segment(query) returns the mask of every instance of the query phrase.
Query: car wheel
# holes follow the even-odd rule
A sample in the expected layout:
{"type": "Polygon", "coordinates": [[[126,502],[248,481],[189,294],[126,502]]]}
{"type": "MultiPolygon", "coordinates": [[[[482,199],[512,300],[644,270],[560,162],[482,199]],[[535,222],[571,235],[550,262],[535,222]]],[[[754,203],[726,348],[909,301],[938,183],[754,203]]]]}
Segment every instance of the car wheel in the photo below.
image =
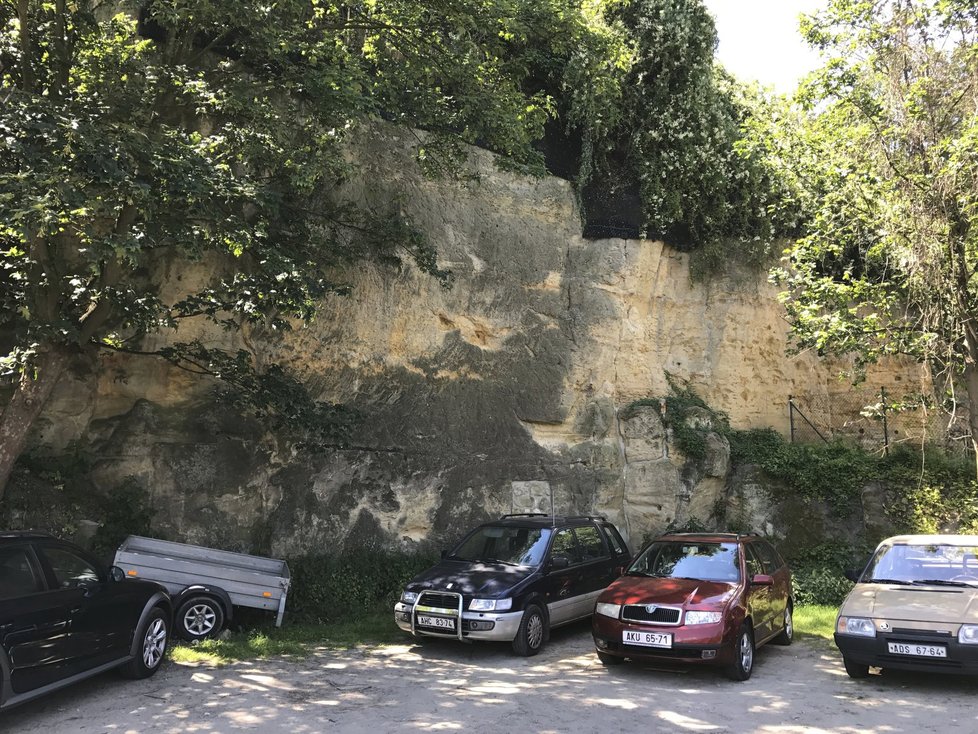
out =
{"type": "Polygon", "coordinates": [[[168,625],[167,616],[162,609],[156,607],[151,610],[143,624],[136,632],[139,641],[135,657],[120,669],[127,678],[138,679],[150,677],[158,670],[162,663],[167,648],[168,638],[168,625]]]}
{"type": "Polygon", "coordinates": [[[541,649],[546,638],[546,621],[542,611],[538,605],[530,604],[525,610],[518,630],[512,644],[515,654],[523,656],[531,656],[537,654],[541,649]]]}
{"type": "Polygon", "coordinates": [[[850,678],[855,679],[863,679],[869,677],[869,665],[856,663],[847,658],[843,657],[844,666],[846,671],[850,678]]]}
{"type": "Polygon", "coordinates": [[[786,606],[784,615],[783,628],[780,634],[773,639],[774,644],[789,646],[793,640],[793,611],[790,601],[786,606]]]}
{"type": "Polygon", "coordinates": [[[624,662],[623,658],[603,652],[596,651],[597,656],[601,664],[607,666],[618,665],[624,662]]]}
{"type": "Polygon", "coordinates": [[[749,625],[744,624],[738,633],[734,648],[734,658],[727,670],[728,675],[732,680],[744,681],[750,678],[753,669],[755,649],[753,635],[749,625]]]}
{"type": "Polygon", "coordinates": [[[212,597],[200,596],[194,596],[182,603],[177,611],[176,618],[177,633],[184,639],[191,642],[203,639],[217,634],[223,628],[224,618],[224,611],[220,603],[212,597]]]}

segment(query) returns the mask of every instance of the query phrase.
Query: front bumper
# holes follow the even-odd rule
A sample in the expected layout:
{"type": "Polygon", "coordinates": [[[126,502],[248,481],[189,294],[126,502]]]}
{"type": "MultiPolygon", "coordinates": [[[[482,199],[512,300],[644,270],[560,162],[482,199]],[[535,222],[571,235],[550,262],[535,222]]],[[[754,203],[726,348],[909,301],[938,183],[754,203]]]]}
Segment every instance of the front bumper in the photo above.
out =
{"type": "MultiPolygon", "coordinates": [[[[472,612],[466,611],[462,613],[461,639],[466,640],[502,641],[510,642],[515,638],[523,616],[522,611],[500,613],[486,612],[472,612]]],[[[405,632],[412,633],[412,606],[398,601],[394,608],[394,621],[405,632]]],[[[452,639],[459,639],[458,631],[442,631],[438,629],[415,626],[413,630],[414,635],[452,639]]]]}
{"type": "Polygon", "coordinates": [[[734,650],[733,639],[727,639],[724,623],[684,626],[662,626],[634,624],[596,614],[592,618],[592,634],[596,650],[602,653],[628,659],[660,662],[673,661],[688,664],[725,664],[733,660],[734,650]],[[623,634],[625,630],[671,634],[672,646],[668,648],[648,647],[623,643],[623,634]]]}
{"type": "Polygon", "coordinates": [[[961,645],[955,636],[911,629],[879,634],[872,638],[834,633],[835,643],[844,657],[852,663],[887,668],[920,671],[970,674],[978,674],[978,645],[961,645]],[[889,643],[896,643],[909,646],[944,647],[947,653],[946,657],[928,657],[916,655],[895,654],[889,650],[889,643]]]}

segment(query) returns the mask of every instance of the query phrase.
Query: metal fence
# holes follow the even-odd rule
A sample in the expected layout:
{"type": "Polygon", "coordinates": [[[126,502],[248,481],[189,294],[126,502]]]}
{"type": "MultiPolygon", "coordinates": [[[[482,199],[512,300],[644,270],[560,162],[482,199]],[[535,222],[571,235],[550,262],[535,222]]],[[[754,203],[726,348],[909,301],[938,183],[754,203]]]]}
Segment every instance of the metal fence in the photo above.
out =
{"type": "Polygon", "coordinates": [[[920,393],[900,392],[880,387],[853,386],[839,391],[800,396],[789,396],[790,434],[792,442],[803,443],[837,440],[851,441],[868,451],[888,452],[892,446],[904,443],[938,445],[950,452],[971,452],[970,434],[963,406],[938,406],[935,398],[920,393]]]}

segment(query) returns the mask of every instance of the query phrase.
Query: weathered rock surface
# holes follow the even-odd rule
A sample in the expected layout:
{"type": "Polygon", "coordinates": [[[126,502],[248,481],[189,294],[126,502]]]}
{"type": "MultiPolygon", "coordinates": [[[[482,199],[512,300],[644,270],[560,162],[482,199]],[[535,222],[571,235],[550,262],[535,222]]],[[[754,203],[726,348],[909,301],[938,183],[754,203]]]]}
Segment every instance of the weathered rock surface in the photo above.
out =
{"type": "MultiPolygon", "coordinates": [[[[275,554],[330,550],[366,544],[412,546],[451,541],[474,521],[511,511],[549,511],[551,498],[559,513],[605,513],[637,543],[645,535],[694,516],[705,523],[724,500],[730,446],[713,433],[705,459],[689,460],[673,445],[656,406],[621,412],[635,400],[668,395],[667,372],[685,381],[710,405],[727,413],[736,428],[771,426],[786,433],[790,394],[829,394],[836,370],[810,355],[786,356],[787,334],[774,288],[762,273],[701,284],[691,283],[687,257],[653,241],[583,239],[571,184],[555,178],[533,179],[496,171],[489,153],[472,151],[469,181],[431,181],[410,163],[414,136],[386,127],[360,147],[363,175],[347,187],[347,196],[383,212],[400,208],[428,235],[455,279],[449,290],[409,266],[398,272],[367,265],[349,274],[352,296],[327,298],[316,321],[285,337],[250,330],[231,336],[191,324],[173,340],[202,336],[254,352],[260,364],[279,360],[299,375],[318,398],[351,406],[362,416],[347,447],[295,452],[260,427],[214,408],[210,385],[159,362],[112,355],[63,382],[45,414],[34,445],[57,451],[76,441],[97,460],[89,478],[102,493],[132,475],[148,489],[160,532],[173,538],[228,548],[275,554]]],[[[171,279],[207,277],[199,271],[167,273],[171,279]]],[[[919,380],[914,367],[897,365],[890,370],[919,380]]],[[[761,511],[744,498],[742,512],[761,511]]]]}

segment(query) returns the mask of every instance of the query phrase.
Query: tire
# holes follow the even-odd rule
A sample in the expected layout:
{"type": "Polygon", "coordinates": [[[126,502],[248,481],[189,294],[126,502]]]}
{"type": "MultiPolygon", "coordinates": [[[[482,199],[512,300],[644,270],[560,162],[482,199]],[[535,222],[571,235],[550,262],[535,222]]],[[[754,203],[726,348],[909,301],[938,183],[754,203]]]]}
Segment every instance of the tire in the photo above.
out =
{"type": "Polygon", "coordinates": [[[602,665],[607,666],[621,665],[625,661],[620,657],[599,651],[596,651],[597,656],[602,665]]]}
{"type": "Polygon", "coordinates": [[[754,663],[755,651],[754,639],[750,626],[745,623],[740,629],[737,635],[734,647],[734,657],[727,670],[728,677],[737,681],[745,681],[749,679],[752,673],[754,663]]]}
{"type": "Polygon", "coordinates": [[[516,654],[524,657],[536,655],[542,648],[547,635],[547,621],[540,607],[534,603],[526,607],[518,630],[512,644],[513,649],[516,654]]]}
{"type": "Polygon", "coordinates": [[[211,596],[193,596],[182,603],[178,609],[175,618],[176,633],[183,639],[190,642],[201,640],[218,634],[223,627],[225,614],[221,603],[211,596]]]}
{"type": "Polygon", "coordinates": [[[785,646],[791,645],[793,638],[793,612],[792,605],[789,601],[786,606],[783,623],[783,628],[780,634],[771,641],[775,644],[785,646]]]}
{"type": "Polygon", "coordinates": [[[161,665],[166,653],[169,637],[169,622],[166,614],[160,607],[154,607],[136,633],[138,641],[136,656],[119,670],[126,678],[139,679],[147,678],[155,674],[161,665]]]}
{"type": "Polygon", "coordinates": [[[849,677],[853,679],[864,679],[869,677],[869,664],[858,664],[843,656],[844,667],[849,677]]]}

